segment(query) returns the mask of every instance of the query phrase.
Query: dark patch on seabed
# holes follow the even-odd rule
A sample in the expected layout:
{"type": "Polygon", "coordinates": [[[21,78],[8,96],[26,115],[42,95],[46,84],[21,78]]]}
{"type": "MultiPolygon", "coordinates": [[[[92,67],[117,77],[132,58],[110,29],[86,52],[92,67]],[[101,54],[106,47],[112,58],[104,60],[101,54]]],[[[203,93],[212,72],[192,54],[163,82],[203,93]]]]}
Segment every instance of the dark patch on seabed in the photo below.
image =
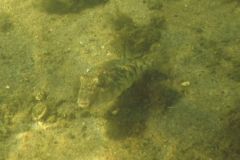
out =
{"type": "Polygon", "coordinates": [[[168,107],[176,103],[181,96],[178,92],[174,90],[163,85],[159,84],[159,80],[163,80],[166,78],[165,75],[161,74],[156,75],[155,71],[149,72],[144,75],[142,79],[136,82],[132,87],[127,90],[118,98],[116,102],[111,108],[105,115],[105,117],[107,120],[107,136],[112,139],[116,140],[120,140],[124,139],[128,137],[136,137],[144,133],[146,126],[146,122],[149,116],[150,109],[155,109],[151,106],[157,107],[161,107],[160,108],[164,114],[168,107]],[[156,98],[158,102],[156,104],[156,98]]]}
{"type": "Polygon", "coordinates": [[[40,7],[47,12],[51,14],[63,14],[74,13],[78,13],[84,10],[98,6],[104,4],[108,2],[108,0],[41,0],[40,3],[40,7]]]}
{"type": "Polygon", "coordinates": [[[240,0],[225,0],[225,3],[237,3],[235,4],[240,5],[240,0]]]}
{"type": "Polygon", "coordinates": [[[158,11],[162,9],[163,7],[163,2],[160,0],[143,0],[143,3],[146,4],[149,10],[158,11]]]}
{"type": "Polygon", "coordinates": [[[234,63],[233,66],[234,66],[232,70],[228,73],[228,77],[234,81],[239,82],[240,82],[240,62],[236,63],[234,63]]]}
{"type": "Polygon", "coordinates": [[[165,18],[157,16],[151,18],[150,23],[146,25],[136,25],[131,17],[123,13],[117,12],[116,18],[113,21],[113,28],[116,34],[116,37],[112,43],[113,47],[117,52],[120,57],[125,57],[129,58],[145,55],[143,54],[148,54],[151,50],[154,44],[158,44],[160,42],[162,30],[166,28],[165,18]]]}
{"type": "Polygon", "coordinates": [[[1,13],[0,11],[0,32],[5,32],[3,33],[11,31],[13,28],[14,27],[11,19],[9,15],[5,13],[1,13]]]}
{"type": "Polygon", "coordinates": [[[228,112],[228,113],[223,116],[222,121],[224,125],[224,127],[221,133],[216,138],[217,143],[221,145],[218,146],[221,148],[219,148],[222,154],[223,159],[235,160],[239,160],[240,158],[240,101],[238,100],[235,104],[234,108],[228,112]]]}

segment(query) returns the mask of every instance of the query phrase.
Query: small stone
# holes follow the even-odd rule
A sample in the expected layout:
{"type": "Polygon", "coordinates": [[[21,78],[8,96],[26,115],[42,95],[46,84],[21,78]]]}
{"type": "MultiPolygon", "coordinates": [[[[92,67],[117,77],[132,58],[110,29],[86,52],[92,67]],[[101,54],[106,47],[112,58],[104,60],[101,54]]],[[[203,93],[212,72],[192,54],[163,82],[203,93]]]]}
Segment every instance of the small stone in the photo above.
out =
{"type": "Polygon", "coordinates": [[[181,83],[181,86],[185,87],[190,86],[190,82],[189,81],[185,81],[181,83]]]}
{"type": "Polygon", "coordinates": [[[86,70],[87,74],[90,70],[90,68],[87,68],[86,70]]]}
{"type": "Polygon", "coordinates": [[[109,56],[114,55],[110,52],[106,52],[108,53],[105,55],[109,56]]]}
{"type": "Polygon", "coordinates": [[[117,115],[119,111],[119,109],[116,109],[111,112],[112,114],[113,115],[117,115]]]}
{"type": "Polygon", "coordinates": [[[5,86],[6,89],[10,89],[10,86],[8,85],[5,86]]]}

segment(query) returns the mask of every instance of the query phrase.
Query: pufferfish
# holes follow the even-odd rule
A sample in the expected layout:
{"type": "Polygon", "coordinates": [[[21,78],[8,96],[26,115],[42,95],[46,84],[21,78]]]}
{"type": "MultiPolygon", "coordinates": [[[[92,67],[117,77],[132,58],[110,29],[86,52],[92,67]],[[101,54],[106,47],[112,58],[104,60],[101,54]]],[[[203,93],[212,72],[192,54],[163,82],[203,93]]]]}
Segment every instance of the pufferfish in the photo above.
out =
{"type": "Polygon", "coordinates": [[[158,58],[157,53],[152,53],[137,58],[131,59],[123,59],[111,60],[99,66],[94,67],[80,77],[80,86],[79,90],[77,103],[80,108],[85,108],[105,104],[117,98],[125,91],[133,85],[136,81],[140,79],[147,70],[151,69],[154,65],[158,58]]]}

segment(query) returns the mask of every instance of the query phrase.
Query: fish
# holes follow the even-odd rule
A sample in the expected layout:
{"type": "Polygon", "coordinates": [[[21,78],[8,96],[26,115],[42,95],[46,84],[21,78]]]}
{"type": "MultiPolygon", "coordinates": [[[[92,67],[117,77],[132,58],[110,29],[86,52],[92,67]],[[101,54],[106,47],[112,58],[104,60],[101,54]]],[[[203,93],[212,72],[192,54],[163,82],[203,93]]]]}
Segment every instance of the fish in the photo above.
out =
{"type": "Polygon", "coordinates": [[[119,97],[122,93],[128,89],[138,80],[142,77],[145,72],[154,66],[154,63],[158,57],[156,53],[152,53],[140,57],[129,59],[117,59],[111,60],[101,65],[92,68],[87,72],[80,76],[80,85],[77,102],[80,108],[87,108],[93,106],[97,106],[105,104],[119,97]]]}

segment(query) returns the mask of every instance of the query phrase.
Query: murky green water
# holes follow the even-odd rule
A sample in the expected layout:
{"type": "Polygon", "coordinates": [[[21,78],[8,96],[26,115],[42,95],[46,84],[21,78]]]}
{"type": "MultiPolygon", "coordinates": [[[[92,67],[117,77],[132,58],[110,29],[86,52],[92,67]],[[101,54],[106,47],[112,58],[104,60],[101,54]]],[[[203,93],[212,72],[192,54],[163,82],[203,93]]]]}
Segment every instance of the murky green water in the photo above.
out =
{"type": "Polygon", "coordinates": [[[0,160],[240,160],[240,155],[240,19],[240,0],[234,0],[74,0],[0,0],[0,160]]]}

